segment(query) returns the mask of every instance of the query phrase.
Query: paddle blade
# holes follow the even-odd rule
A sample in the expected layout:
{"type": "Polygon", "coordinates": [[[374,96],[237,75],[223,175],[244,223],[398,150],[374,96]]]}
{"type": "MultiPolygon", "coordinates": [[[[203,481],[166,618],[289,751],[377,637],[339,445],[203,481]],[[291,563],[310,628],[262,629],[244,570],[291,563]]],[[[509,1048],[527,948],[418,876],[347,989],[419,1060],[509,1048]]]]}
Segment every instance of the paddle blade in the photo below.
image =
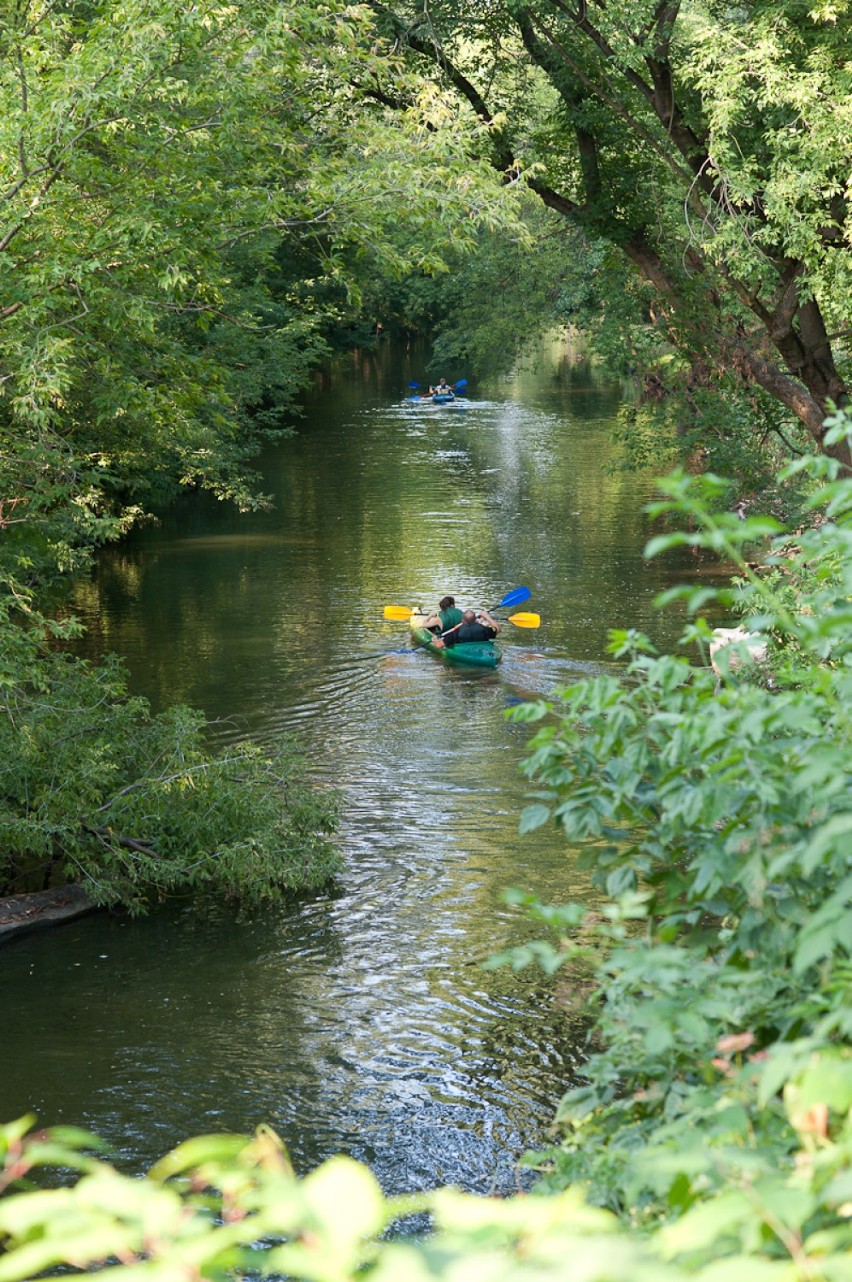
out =
{"type": "Polygon", "coordinates": [[[454,384],[455,390],[466,388],[469,382],[465,379],[460,379],[454,384]]]}
{"type": "Polygon", "coordinates": [[[517,627],[530,628],[538,628],[541,622],[540,617],[537,613],[526,613],[522,612],[509,616],[508,621],[517,627]]]}
{"type": "Polygon", "coordinates": [[[494,608],[496,609],[518,605],[527,601],[531,598],[532,594],[531,590],[527,587],[522,586],[509,591],[494,608]]]}
{"type": "Polygon", "coordinates": [[[414,390],[419,389],[421,385],[417,382],[412,381],[408,383],[408,387],[414,390]]]}
{"type": "Polygon", "coordinates": [[[414,612],[410,608],[392,605],[384,606],[383,615],[385,619],[396,621],[408,621],[414,612]]]}

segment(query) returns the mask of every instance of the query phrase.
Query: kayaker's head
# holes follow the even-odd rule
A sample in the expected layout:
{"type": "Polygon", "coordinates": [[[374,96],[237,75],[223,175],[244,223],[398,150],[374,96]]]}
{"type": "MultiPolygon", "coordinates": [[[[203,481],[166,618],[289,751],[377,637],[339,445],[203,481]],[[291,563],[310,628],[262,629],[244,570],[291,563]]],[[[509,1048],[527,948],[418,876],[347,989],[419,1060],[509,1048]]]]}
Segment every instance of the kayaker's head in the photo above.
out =
{"type": "Polygon", "coordinates": [[[476,614],[473,609],[469,609],[464,611],[462,623],[469,624],[476,621],[476,614]]]}
{"type": "Polygon", "coordinates": [[[439,610],[445,610],[455,606],[455,601],[454,597],[448,595],[441,599],[439,603],[439,610]]]}

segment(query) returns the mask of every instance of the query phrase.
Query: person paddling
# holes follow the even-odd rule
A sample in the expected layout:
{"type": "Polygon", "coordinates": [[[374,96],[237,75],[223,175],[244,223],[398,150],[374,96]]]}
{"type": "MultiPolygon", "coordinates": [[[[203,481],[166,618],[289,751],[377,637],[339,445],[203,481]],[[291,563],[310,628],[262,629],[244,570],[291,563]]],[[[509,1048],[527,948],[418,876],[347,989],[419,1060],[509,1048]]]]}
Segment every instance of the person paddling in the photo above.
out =
{"type": "Polygon", "coordinates": [[[435,644],[451,647],[457,644],[469,642],[480,642],[494,640],[501,630],[501,624],[493,619],[485,608],[480,610],[478,616],[474,610],[468,609],[463,614],[461,623],[448,631],[441,639],[437,639],[435,644]]]}
{"type": "Polygon", "coordinates": [[[454,596],[447,595],[439,601],[438,611],[430,615],[422,626],[439,635],[457,626],[462,622],[463,612],[456,606],[454,596]]]}

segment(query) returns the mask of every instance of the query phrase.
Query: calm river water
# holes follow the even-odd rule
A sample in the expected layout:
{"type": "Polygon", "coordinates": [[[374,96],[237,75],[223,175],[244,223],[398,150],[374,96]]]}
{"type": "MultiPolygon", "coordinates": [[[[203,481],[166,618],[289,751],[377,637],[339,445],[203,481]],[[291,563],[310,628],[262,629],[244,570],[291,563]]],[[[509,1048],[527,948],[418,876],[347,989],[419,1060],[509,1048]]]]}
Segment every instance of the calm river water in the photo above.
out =
{"type": "Polygon", "coordinates": [[[640,626],[666,646],[677,627],[651,610],[654,592],[683,575],[684,565],[646,565],[641,554],[648,532],[641,513],[652,479],[620,472],[610,433],[621,390],[548,352],[534,372],[472,388],[468,402],[445,408],[405,403],[407,382],[424,370],[389,348],[377,358],[347,363],[308,404],[300,432],[266,456],[264,485],[276,504],[269,513],[243,517],[199,498],[100,558],[95,578],[79,587],[79,608],[89,625],[88,653],[115,650],[127,659],[134,687],[154,704],[189,701],[217,720],[220,739],[249,734],[267,743],[297,734],[317,779],[343,792],[345,873],[334,893],[252,921],[200,920],[177,904],[142,922],[103,915],[12,943],[0,955],[0,994],[14,1052],[3,1056],[0,1118],[33,1110],[41,1121],[85,1124],[111,1142],[124,1168],[138,1170],[189,1134],[269,1123],[282,1135],[301,1171],[339,1150],[369,1162],[388,1192],[452,1182],[478,1192],[524,1186],[519,1154],[543,1142],[559,1097],[582,1070],[583,1036],[541,976],[481,970],[489,954],[532,933],[522,917],[500,901],[505,887],[524,886],[555,902],[589,894],[568,846],[552,831],[517,836],[526,785],[519,771],[528,732],[505,721],[507,707],[607,666],[606,635],[609,626],[640,626]],[[492,605],[517,585],[529,585],[540,630],[505,629],[505,662],[495,673],[464,673],[408,648],[406,626],[383,621],[384,604],[434,603],[447,591],[469,604],[492,605]]]}

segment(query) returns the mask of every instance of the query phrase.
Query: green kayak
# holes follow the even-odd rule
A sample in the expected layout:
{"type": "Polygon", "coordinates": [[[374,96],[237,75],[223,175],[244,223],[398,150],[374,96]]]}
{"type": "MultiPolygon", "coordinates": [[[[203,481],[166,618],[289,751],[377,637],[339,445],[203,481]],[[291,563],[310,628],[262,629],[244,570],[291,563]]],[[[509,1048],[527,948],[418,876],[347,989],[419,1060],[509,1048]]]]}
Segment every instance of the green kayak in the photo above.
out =
{"type": "Polygon", "coordinates": [[[427,629],[417,626],[412,619],[411,626],[412,641],[418,646],[426,650],[443,662],[452,665],[487,668],[495,668],[503,657],[500,647],[492,641],[464,642],[448,647],[435,645],[435,636],[427,629]]]}

